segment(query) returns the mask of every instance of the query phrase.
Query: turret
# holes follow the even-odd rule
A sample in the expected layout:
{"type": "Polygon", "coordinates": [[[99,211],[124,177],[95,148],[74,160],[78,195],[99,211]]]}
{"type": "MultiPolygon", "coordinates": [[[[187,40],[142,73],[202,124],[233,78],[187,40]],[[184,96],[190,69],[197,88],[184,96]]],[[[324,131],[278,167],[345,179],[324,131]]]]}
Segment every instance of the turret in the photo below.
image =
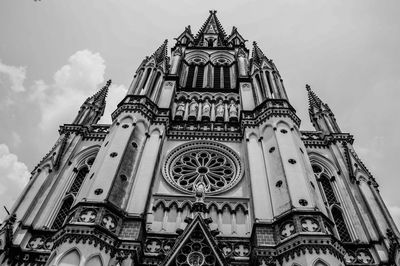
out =
{"type": "Polygon", "coordinates": [[[86,99],[86,100],[82,105],[76,117],[72,123],[73,124],[85,125],[89,126],[98,122],[104,113],[106,105],[106,98],[108,91],[109,87],[111,84],[111,80],[108,80],[105,86],[104,86],[96,93],[92,96],[86,99]]]}
{"type": "Polygon", "coordinates": [[[283,99],[288,100],[284,86],[278,70],[272,60],[267,58],[258,46],[256,42],[253,42],[252,57],[250,61],[250,74],[252,79],[258,105],[267,99],[283,99]]]}
{"type": "Polygon", "coordinates": [[[309,107],[309,113],[311,122],[317,131],[321,131],[326,134],[337,133],[341,133],[340,129],[336,122],[336,120],[333,113],[327,104],[321,101],[321,99],[312,91],[310,86],[307,83],[306,88],[308,93],[309,107]]]}
{"type": "Polygon", "coordinates": [[[157,101],[163,78],[169,71],[169,58],[167,55],[167,46],[168,40],[165,40],[163,44],[150,56],[145,58],[139,67],[128,91],[128,95],[132,94],[139,95],[145,95],[149,98],[155,102],[157,101]]]}

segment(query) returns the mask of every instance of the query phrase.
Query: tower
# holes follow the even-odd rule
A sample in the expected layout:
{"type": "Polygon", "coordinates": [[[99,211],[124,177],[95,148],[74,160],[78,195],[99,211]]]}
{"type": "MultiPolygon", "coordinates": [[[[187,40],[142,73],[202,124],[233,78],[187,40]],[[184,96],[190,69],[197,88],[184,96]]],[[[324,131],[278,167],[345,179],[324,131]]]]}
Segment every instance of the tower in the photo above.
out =
{"type": "Polygon", "coordinates": [[[127,94],[114,111],[111,125],[96,124],[104,112],[106,97],[111,81],[84,102],[73,122],[60,127],[60,136],[54,146],[33,171],[30,181],[0,229],[0,260],[3,265],[107,265],[111,266],[150,265],[180,266],[277,265],[281,266],[362,265],[400,265],[399,233],[379,193],[377,182],[357,155],[352,145],[353,136],[340,130],[332,111],[307,84],[309,114],[316,131],[300,131],[300,121],[290,103],[281,75],[273,61],[264,54],[258,44],[253,42],[251,52],[246,46],[246,41],[235,26],[227,35],[214,10],[208,17],[195,36],[189,26],[178,36],[169,56],[167,40],[142,62],[135,73],[127,94]]]}

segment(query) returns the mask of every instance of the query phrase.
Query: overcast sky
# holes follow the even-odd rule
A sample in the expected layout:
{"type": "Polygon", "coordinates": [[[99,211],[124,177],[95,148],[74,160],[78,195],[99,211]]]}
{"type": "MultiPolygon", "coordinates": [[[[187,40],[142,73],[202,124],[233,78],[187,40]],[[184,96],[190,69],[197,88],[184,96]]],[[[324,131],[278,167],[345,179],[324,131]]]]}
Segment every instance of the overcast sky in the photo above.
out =
{"type": "MultiPolygon", "coordinates": [[[[215,9],[228,35],[234,25],[248,42],[250,50],[252,41],[257,41],[264,53],[275,62],[284,80],[290,100],[302,120],[302,129],[312,129],[309,120],[305,84],[309,83],[320,98],[330,105],[342,130],[355,136],[355,146],[359,155],[378,181],[384,199],[398,224],[400,224],[400,206],[398,168],[400,161],[400,103],[400,15],[400,1],[341,0],[329,1],[319,0],[241,1],[189,0],[185,1],[79,0],[43,0],[39,2],[27,0],[2,0],[0,4],[0,123],[0,203],[10,208],[29,178],[29,173],[53,145],[58,136],[58,125],[71,122],[82,102],[104,84],[105,80],[112,78],[113,82],[108,99],[108,106],[103,122],[110,123],[110,114],[124,95],[139,64],[146,55],[150,55],[165,39],[169,39],[169,48],[188,24],[195,34],[209,14],[208,10],[215,9]]],[[[6,214],[1,208],[0,219],[6,214]]]]}

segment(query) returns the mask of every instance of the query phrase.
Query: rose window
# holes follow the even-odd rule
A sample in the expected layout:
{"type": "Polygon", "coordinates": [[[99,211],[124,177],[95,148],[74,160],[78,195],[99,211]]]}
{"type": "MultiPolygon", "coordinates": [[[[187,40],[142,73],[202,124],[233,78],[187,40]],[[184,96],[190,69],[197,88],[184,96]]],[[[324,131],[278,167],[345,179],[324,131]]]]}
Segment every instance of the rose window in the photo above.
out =
{"type": "Polygon", "coordinates": [[[205,192],[209,194],[220,192],[231,187],[238,182],[241,176],[242,172],[238,156],[229,148],[212,142],[194,142],[187,145],[181,146],[171,152],[166,161],[164,168],[164,175],[169,182],[175,187],[186,192],[194,192],[199,184],[203,184],[205,188],[205,192]]]}

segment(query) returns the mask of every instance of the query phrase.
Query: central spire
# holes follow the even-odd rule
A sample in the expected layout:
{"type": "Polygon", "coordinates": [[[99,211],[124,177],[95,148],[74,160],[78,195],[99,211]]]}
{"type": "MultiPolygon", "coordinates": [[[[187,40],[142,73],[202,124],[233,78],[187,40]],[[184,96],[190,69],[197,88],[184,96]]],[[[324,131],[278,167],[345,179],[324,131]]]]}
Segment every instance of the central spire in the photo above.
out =
{"type": "Polygon", "coordinates": [[[215,10],[209,10],[210,14],[200,29],[195,38],[195,43],[196,45],[207,46],[223,46],[225,45],[225,41],[227,37],[226,33],[218,19],[216,15],[217,11],[215,10]]]}

